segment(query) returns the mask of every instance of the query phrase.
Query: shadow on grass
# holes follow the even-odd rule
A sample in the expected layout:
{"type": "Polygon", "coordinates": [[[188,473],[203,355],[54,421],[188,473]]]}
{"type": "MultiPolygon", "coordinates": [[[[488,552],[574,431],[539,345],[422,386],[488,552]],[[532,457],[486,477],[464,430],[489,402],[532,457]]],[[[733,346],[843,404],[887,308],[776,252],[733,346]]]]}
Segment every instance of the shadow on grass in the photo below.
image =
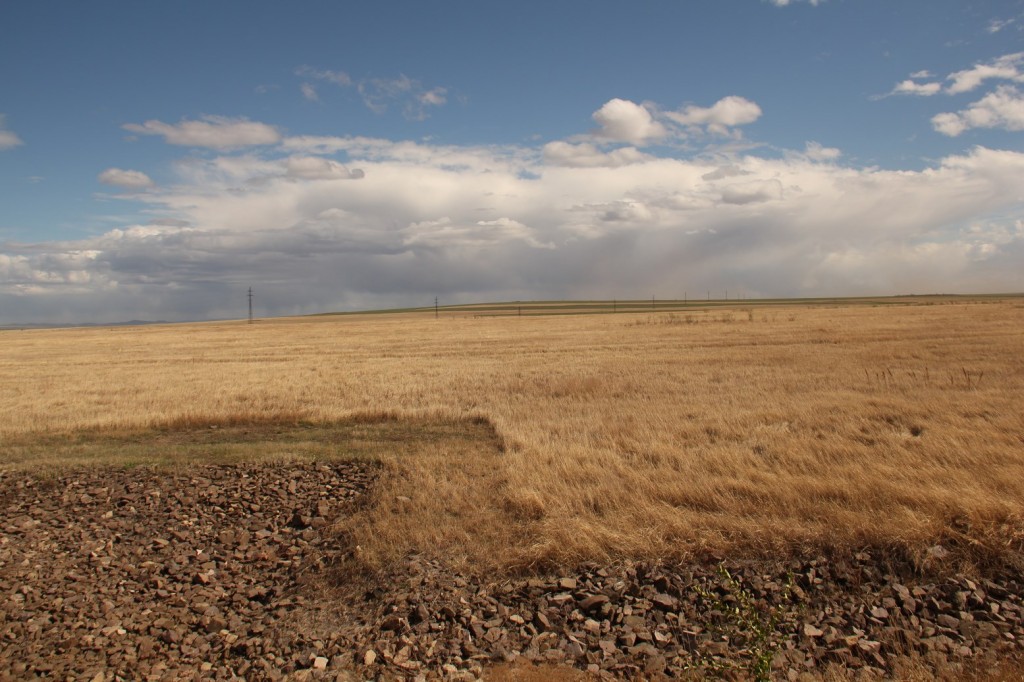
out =
{"type": "Polygon", "coordinates": [[[143,428],[99,428],[60,433],[36,432],[8,438],[0,445],[0,469],[33,470],[44,476],[53,471],[84,466],[105,466],[120,467],[316,461],[354,461],[381,462],[405,451],[445,445],[472,446],[500,452],[501,443],[491,424],[485,419],[452,419],[408,418],[386,413],[354,415],[339,421],[313,421],[301,415],[279,415],[267,417],[175,418],[143,428]]]}

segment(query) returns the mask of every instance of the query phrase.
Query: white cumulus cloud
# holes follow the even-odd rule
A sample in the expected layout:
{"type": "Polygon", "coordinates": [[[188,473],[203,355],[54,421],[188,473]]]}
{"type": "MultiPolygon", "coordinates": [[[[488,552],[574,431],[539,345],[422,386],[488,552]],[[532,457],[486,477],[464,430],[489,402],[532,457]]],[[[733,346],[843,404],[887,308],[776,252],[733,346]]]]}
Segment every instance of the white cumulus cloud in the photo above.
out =
{"type": "Polygon", "coordinates": [[[379,114],[385,113],[393,106],[399,106],[404,117],[410,120],[423,120],[429,117],[431,109],[443,106],[448,102],[448,89],[440,86],[427,87],[420,81],[403,74],[393,78],[369,78],[355,79],[345,71],[315,68],[304,64],[295,70],[295,74],[303,78],[300,89],[305,99],[312,101],[319,101],[320,93],[313,81],[333,84],[344,88],[355,87],[367,108],[379,114]]]}
{"type": "Polygon", "coordinates": [[[243,118],[233,118],[218,116],[205,116],[198,120],[184,120],[176,124],[171,124],[156,120],[150,120],[140,124],[125,124],[121,128],[138,134],[162,136],[169,144],[184,146],[201,147],[224,150],[252,146],[275,144],[281,140],[281,134],[272,126],[243,118]]]}
{"type": "Polygon", "coordinates": [[[1024,77],[1021,73],[1020,68],[1024,58],[1024,52],[1020,52],[1002,56],[989,63],[977,64],[971,68],[950,74],[946,79],[953,82],[946,88],[949,94],[957,94],[971,91],[980,86],[985,80],[994,79],[1011,80],[1017,82],[1024,82],[1024,77]]]}
{"type": "Polygon", "coordinates": [[[705,127],[709,132],[722,135],[729,134],[731,128],[752,123],[759,119],[762,114],[760,106],[744,97],[732,95],[722,98],[709,107],[703,107],[692,105],[685,107],[681,110],[665,112],[665,116],[676,123],[684,126],[705,127]]]}
{"type": "Polygon", "coordinates": [[[903,95],[930,96],[938,94],[942,91],[942,87],[941,83],[936,82],[918,83],[913,80],[909,79],[897,84],[890,94],[903,95]]]}
{"type": "Polygon", "coordinates": [[[1015,86],[1003,85],[978,101],[971,104],[965,109],[955,113],[949,112],[938,114],[932,118],[933,129],[947,136],[957,136],[971,128],[998,128],[1013,131],[1024,130],[1024,95],[1015,86]]]}
{"type": "Polygon", "coordinates": [[[347,72],[324,69],[316,69],[306,64],[295,69],[295,74],[302,77],[306,80],[300,84],[300,90],[305,100],[316,102],[321,100],[316,85],[309,81],[319,81],[329,83],[343,87],[353,86],[353,81],[347,72]]]}
{"type": "Polygon", "coordinates": [[[101,172],[98,176],[98,180],[103,183],[129,189],[142,189],[154,186],[154,183],[148,175],[140,171],[132,170],[128,170],[112,167],[101,172]]]}
{"type": "Polygon", "coordinates": [[[1021,71],[1021,67],[1024,63],[1024,52],[1002,55],[991,62],[976,64],[970,68],[950,73],[945,80],[949,83],[944,86],[940,81],[918,82],[919,80],[935,78],[929,70],[923,70],[910,74],[910,78],[897,83],[889,95],[900,95],[933,96],[941,92],[950,95],[962,94],[976,89],[988,80],[1009,80],[1015,82],[1024,82],[1024,75],[1021,71]]]}
{"type": "Polygon", "coordinates": [[[989,81],[1011,81],[998,85],[986,95],[959,111],[948,111],[935,114],[931,119],[932,128],[941,134],[951,137],[959,136],[967,130],[981,128],[1015,131],[1024,130],[1024,96],[1014,83],[1024,83],[1024,51],[1004,55],[986,63],[978,63],[969,68],[950,73],[945,79],[946,85],[939,81],[919,82],[913,79],[934,77],[927,71],[921,71],[911,74],[911,78],[898,83],[889,94],[894,95],[902,94],[924,96],[932,96],[941,93],[952,96],[974,91],[989,81]]]}
{"type": "Polygon", "coordinates": [[[429,117],[430,108],[443,106],[447,101],[447,89],[443,87],[426,88],[421,81],[408,77],[404,73],[395,78],[377,78],[360,81],[357,85],[357,89],[363,99],[364,104],[372,111],[382,115],[394,104],[400,105],[405,118],[411,120],[423,120],[429,117]]]}
{"type": "Polygon", "coordinates": [[[322,69],[315,69],[307,65],[304,65],[297,68],[295,74],[307,78],[329,82],[342,87],[352,86],[353,82],[348,72],[322,69]]]}
{"type": "Polygon", "coordinates": [[[831,147],[826,147],[815,141],[810,141],[806,143],[804,155],[809,159],[813,161],[824,162],[836,160],[843,155],[840,149],[831,147]]]}
{"type": "Polygon", "coordinates": [[[641,146],[665,137],[668,131],[660,122],[656,121],[649,110],[643,106],[628,100],[616,98],[607,102],[591,116],[599,126],[595,136],[609,141],[624,142],[641,146]]]}
{"type": "Polygon", "coordinates": [[[1017,19],[1013,18],[1002,20],[994,17],[987,26],[987,31],[992,34],[997,33],[1003,29],[1016,23],[1017,19]]]}
{"type": "Polygon", "coordinates": [[[0,113],[0,150],[9,149],[23,144],[23,141],[12,131],[5,128],[5,116],[0,113]]]}
{"type": "Polygon", "coordinates": [[[448,89],[441,87],[436,87],[428,91],[421,93],[418,97],[419,102],[424,105],[431,106],[439,106],[444,105],[447,101],[446,94],[448,89]]]}
{"type": "Polygon", "coordinates": [[[300,89],[305,99],[316,102],[320,99],[315,86],[309,83],[301,83],[300,89]]]}

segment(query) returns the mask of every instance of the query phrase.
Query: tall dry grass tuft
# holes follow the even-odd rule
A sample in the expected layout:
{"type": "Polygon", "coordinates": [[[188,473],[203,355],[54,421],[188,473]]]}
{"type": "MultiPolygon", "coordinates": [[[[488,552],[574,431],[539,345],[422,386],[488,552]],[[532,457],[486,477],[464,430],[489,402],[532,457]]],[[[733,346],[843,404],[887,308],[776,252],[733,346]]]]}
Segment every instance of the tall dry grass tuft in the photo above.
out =
{"type": "MultiPolygon", "coordinates": [[[[30,443],[72,440],[85,428],[95,433],[237,425],[252,420],[330,424],[359,419],[408,425],[374,443],[386,473],[374,507],[363,512],[356,542],[370,566],[409,550],[444,555],[482,571],[628,557],[664,557],[710,553],[778,554],[804,549],[869,545],[920,548],[936,538],[960,539],[980,557],[1020,546],[1024,500],[1024,306],[1009,298],[997,303],[906,306],[759,306],[755,316],[750,300],[734,311],[472,318],[410,314],[309,318],[128,328],[8,332],[0,335],[0,455],[11,464],[40,456],[30,443]],[[455,425],[466,437],[431,435],[430,424],[455,425]]],[[[273,442],[256,448],[262,458],[273,454],[273,442]]]]}

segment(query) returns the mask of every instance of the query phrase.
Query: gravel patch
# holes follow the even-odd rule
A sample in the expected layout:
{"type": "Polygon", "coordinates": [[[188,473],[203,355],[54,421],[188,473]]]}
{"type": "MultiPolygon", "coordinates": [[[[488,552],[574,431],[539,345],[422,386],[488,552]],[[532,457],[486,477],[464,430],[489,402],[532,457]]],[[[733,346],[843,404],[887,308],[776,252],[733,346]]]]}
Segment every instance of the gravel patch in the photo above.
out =
{"type": "Polygon", "coordinates": [[[197,466],[186,469],[83,469],[54,478],[37,478],[22,473],[0,473],[0,675],[23,679],[37,676],[77,679],[279,678],[281,672],[324,663],[308,657],[313,648],[296,648],[293,634],[281,627],[295,610],[307,611],[321,606],[302,585],[315,580],[338,550],[332,533],[321,533],[365,491],[375,475],[366,465],[344,464],[197,466]]]}

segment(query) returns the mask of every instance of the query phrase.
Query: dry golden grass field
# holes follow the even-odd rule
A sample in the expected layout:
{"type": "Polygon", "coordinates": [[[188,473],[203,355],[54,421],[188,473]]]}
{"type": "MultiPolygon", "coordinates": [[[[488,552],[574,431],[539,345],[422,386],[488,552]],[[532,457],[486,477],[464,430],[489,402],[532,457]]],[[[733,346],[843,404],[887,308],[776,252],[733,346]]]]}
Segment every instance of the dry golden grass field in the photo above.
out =
{"type": "Polygon", "coordinates": [[[335,316],[136,327],[9,331],[0,333],[0,466],[43,469],[91,462],[120,464],[249,458],[366,457],[383,461],[383,481],[352,532],[369,567],[413,551],[444,557],[466,571],[510,570],[622,558],[773,554],[805,549],[893,544],[915,551],[938,538],[956,537],[994,551],[1024,542],[1024,299],[1006,297],[792,305],[740,302],[680,310],[561,315],[537,315],[538,309],[473,310],[335,316]]]}

